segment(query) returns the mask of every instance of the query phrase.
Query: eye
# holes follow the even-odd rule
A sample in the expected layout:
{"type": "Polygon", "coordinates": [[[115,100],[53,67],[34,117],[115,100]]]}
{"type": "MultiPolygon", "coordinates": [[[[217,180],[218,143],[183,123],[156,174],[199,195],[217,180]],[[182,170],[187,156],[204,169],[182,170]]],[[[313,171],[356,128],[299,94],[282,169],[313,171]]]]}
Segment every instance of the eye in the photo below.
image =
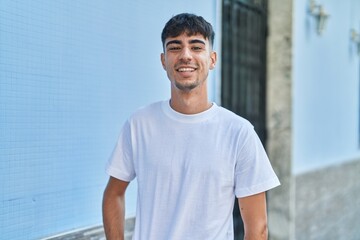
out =
{"type": "Polygon", "coordinates": [[[194,46],[193,45],[192,50],[196,51],[200,51],[204,48],[201,46],[194,46]]]}
{"type": "Polygon", "coordinates": [[[166,49],[168,49],[168,51],[177,51],[181,50],[181,47],[179,46],[170,46],[166,49]]]}

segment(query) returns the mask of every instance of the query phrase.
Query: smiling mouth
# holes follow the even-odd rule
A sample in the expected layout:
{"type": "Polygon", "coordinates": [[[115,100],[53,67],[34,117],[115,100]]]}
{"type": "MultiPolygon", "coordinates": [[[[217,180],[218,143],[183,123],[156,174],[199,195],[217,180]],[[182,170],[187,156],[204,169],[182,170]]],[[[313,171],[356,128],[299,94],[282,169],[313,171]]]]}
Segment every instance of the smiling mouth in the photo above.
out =
{"type": "Polygon", "coordinates": [[[197,69],[196,68],[192,68],[186,67],[188,68],[178,68],[177,71],[180,72],[193,72],[197,69]]]}

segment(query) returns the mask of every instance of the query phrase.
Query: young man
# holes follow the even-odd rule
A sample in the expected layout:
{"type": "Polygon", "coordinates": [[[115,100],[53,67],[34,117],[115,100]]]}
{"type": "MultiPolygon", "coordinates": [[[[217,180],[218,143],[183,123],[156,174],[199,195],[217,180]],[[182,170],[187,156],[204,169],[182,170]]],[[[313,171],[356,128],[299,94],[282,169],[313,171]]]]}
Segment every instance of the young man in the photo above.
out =
{"type": "Polygon", "coordinates": [[[209,71],[215,67],[217,56],[212,48],[214,37],[212,26],[201,17],[190,14],[179,14],[170,19],[163,29],[162,40],[164,51],[161,55],[161,62],[171,83],[171,99],[167,101],[157,102],[139,110],[130,117],[124,126],[107,168],[110,179],[104,193],[103,206],[103,218],[107,240],[124,239],[124,195],[129,182],[137,176],[138,188],[138,202],[133,240],[219,240],[234,239],[232,214],[235,195],[240,207],[245,229],[245,240],[267,239],[267,220],[265,191],[279,185],[279,181],[272,168],[259,139],[250,123],[244,119],[208,100],[207,91],[207,80],[209,71]]]}

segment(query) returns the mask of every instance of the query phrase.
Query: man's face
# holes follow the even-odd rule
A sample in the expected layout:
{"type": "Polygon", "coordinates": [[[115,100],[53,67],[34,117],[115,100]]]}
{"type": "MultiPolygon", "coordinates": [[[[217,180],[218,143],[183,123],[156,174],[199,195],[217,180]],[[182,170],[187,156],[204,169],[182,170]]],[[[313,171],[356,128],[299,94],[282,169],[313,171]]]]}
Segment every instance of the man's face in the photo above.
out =
{"type": "Polygon", "coordinates": [[[169,79],[170,79],[172,86],[183,91],[189,91],[201,85],[207,80],[209,70],[215,68],[216,58],[216,54],[211,47],[208,39],[206,39],[200,34],[189,36],[185,33],[184,33],[176,37],[165,39],[164,53],[161,54],[161,60],[163,67],[166,71],[169,79]]]}

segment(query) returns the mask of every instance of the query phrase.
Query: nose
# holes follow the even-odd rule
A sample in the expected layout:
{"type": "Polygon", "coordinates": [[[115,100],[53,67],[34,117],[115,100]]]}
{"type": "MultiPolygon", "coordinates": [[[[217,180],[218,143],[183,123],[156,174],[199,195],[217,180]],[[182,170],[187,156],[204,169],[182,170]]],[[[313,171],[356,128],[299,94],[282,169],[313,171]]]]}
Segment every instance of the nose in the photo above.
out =
{"type": "Polygon", "coordinates": [[[180,55],[180,60],[184,61],[186,62],[191,61],[192,57],[191,50],[187,48],[183,48],[180,55]]]}

